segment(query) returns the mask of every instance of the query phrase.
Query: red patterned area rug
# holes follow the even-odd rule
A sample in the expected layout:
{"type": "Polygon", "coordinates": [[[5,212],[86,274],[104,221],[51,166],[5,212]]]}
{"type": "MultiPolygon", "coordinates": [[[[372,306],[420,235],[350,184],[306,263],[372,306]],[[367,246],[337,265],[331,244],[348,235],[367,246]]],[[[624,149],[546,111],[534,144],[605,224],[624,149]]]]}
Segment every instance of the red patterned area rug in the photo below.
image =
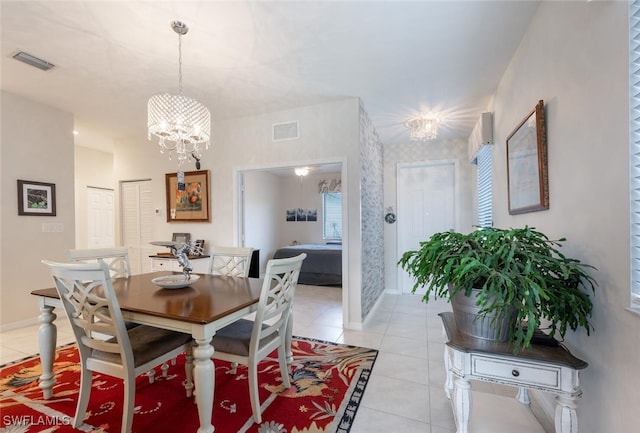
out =
{"type": "MultiPolygon", "coordinates": [[[[249,432],[260,433],[345,433],[349,432],[377,355],[376,350],[293,337],[294,364],[291,369],[292,387],[283,390],[275,351],[259,365],[260,399],[263,410],[263,422],[259,425],[253,422],[249,399],[246,367],[238,366],[237,375],[228,374],[231,364],[215,360],[216,370],[213,422],[217,433],[249,432]]],[[[0,431],[13,433],[50,432],[60,433],[81,431],[95,433],[120,432],[123,400],[123,386],[121,380],[95,373],[86,417],[80,430],[73,429],[71,425],[77,401],[80,375],[78,354],[75,344],[57,350],[54,368],[57,381],[52,399],[44,401],[37,381],[41,371],[39,357],[32,357],[0,368],[1,414],[0,431]]],[[[199,424],[194,397],[187,398],[184,389],[184,355],[180,355],[175,365],[170,366],[168,375],[165,379],[157,368],[155,382],[150,385],[145,374],[137,378],[135,409],[132,432],[196,432],[199,424]]]]}

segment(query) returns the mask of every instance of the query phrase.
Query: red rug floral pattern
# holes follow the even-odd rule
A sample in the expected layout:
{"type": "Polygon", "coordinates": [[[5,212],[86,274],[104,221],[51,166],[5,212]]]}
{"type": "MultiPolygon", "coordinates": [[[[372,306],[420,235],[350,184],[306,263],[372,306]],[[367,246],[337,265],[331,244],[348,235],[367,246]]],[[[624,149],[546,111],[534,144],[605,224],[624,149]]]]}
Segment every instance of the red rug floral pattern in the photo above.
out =
{"type": "MultiPolygon", "coordinates": [[[[256,433],[343,433],[349,432],[377,355],[376,350],[295,337],[292,343],[294,362],[291,368],[292,386],[288,389],[283,389],[275,351],[259,367],[260,399],[263,409],[262,424],[253,423],[249,398],[246,367],[239,365],[236,375],[228,374],[231,366],[223,361],[215,361],[216,371],[213,423],[217,433],[249,432],[256,433]]],[[[121,427],[123,389],[122,380],[94,373],[91,395],[85,419],[80,431],[71,427],[78,395],[80,375],[78,354],[75,344],[57,350],[54,368],[56,379],[53,398],[44,401],[37,381],[41,372],[39,357],[33,357],[4,366],[0,369],[0,424],[2,432],[10,433],[54,432],[59,433],[83,431],[92,433],[119,432],[121,427]]],[[[135,409],[132,432],[196,432],[199,425],[197,410],[193,397],[187,398],[184,389],[184,355],[180,355],[164,379],[158,367],[155,382],[150,385],[145,375],[137,377],[135,409]]]]}

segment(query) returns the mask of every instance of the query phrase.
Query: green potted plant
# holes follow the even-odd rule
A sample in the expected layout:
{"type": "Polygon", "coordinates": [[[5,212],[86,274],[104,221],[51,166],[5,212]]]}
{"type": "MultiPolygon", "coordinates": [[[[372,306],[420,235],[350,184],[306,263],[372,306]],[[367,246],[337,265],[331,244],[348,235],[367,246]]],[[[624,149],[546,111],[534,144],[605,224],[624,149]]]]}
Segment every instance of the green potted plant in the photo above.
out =
{"type": "Polygon", "coordinates": [[[413,292],[422,287],[427,288],[422,301],[428,302],[431,296],[452,301],[456,323],[461,331],[485,338],[492,336],[474,334],[474,330],[483,332],[487,325],[498,326],[496,339],[513,343],[515,352],[530,346],[534,332],[546,319],[552,337],[558,332],[563,338],[568,329],[576,330],[580,327],[585,328],[588,335],[592,326],[589,320],[592,312],[592,303],[589,292],[595,292],[596,282],[587,272],[587,268],[594,268],[564,255],[558,249],[566,239],[551,240],[544,234],[531,227],[513,229],[481,228],[466,234],[454,232],[442,232],[434,234],[428,241],[421,242],[418,250],[405,252],[397,263],[415,279],[413,292]],[[480,320],[465,328],[465,315],[476,312],[480,320]],[[463,312],[457,312],[456,307],[462,295],[466,296],[466,305],[462,305],[463,312]],[[501,328],[497,325],[502,320],[508,323],[501,328]],[[477,311],[470,311],[470,304],[477,311]]]}

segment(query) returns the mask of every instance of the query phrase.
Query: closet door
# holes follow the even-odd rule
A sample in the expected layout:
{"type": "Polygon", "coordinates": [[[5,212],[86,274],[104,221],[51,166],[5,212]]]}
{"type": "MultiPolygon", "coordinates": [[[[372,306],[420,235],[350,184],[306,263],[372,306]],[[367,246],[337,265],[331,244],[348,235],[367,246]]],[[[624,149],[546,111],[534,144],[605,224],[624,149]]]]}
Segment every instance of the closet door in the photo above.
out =
{"type": "Polygon", "coordinates": [[[152,240],[152,218],[153,214],[152,201],[152,189],[150,180],[121,182],[121,203],[122,237],[123,245],[128,248],[131,272],[135,274],[151,272],[151,261],[149,257],[155,249],[149,244],[152,240]]]}
{"type": "Polygon", "coordinates": [[[87,230],[88,248],[109,248],[115,246],[115,233],[114,190],[110,189],[91,187],[87,187],[87,201],[88,205],[87,214],[87,230]]]}

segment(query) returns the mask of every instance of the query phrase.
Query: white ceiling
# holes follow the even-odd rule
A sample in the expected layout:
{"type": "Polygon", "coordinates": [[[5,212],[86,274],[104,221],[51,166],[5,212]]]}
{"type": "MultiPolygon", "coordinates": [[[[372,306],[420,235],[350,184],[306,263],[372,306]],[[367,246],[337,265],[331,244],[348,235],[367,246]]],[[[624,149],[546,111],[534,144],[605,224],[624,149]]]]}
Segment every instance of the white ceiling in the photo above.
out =
{"type": "Polygon", "coordinates": [[[74,113],[79,134],[76,143],[92,147],[103,145],[104,137],[117,138],[146,131],[146,105],[149,95],[166,91],[177,93],[178,38],[169,25],[175,19],[185,22],[191,30],[182,40],[184,94],[196,98],[210,108],[214,127],[215,120],[262,113],[349,97],[360,97],[383,143],[408,142],[408,130],[402,125],[407,118],[421,111],[437,111],[443,115],[438,139],[467,139],[479,115],[487,106],[537,7],[539,1],[299,1],[295,2],[255,1],[11,1],[1,0],[1,89],[74,113]],[[11,56],[20,49],[57,65],[46,73],[14,60],[11,56]]]}

